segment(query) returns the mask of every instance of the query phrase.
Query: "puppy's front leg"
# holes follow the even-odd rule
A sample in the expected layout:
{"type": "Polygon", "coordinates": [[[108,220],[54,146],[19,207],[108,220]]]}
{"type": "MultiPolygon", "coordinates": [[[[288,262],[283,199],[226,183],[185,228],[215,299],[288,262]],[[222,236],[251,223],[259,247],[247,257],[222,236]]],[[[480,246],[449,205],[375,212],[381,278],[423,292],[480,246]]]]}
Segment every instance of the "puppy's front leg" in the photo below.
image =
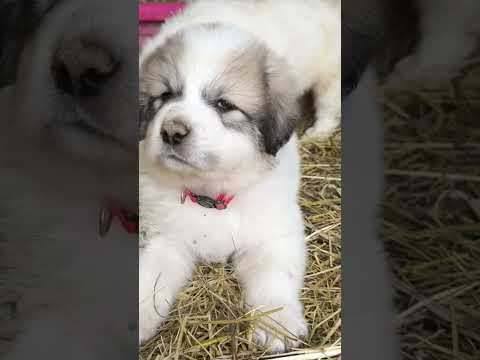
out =
{"type": "Polygon", "coordinates": [[[341,89],[340,68],[338,74],[332,75],[332,78],[327,80],[317,82],[313,89],[314,98],[316,115],[314,125],[305,132],[305,137],[316,138],[323,140],[331,136],[340,124],[341,110],[341,89]]]}
{"type": "Polygon", "coordinates": [[[151,239],[148,245],[142,252],[139,262],[139,342],[143,343],[153,337],[161,324],[165,320],[177,294],[188,279],[192,272],[194,264],[194,260],[187,251],[180,247],[168,242],[163,239],[151,239]]]}
{"type": "Polygon", "coordinates": [[[295,347],[299,345],[298,339],[307,335],[307,329],[303,314],[303,307],[299,299],[304,276],[305,258],[305,249],[302,236],[283,240],[279,239],[275,244],[253,248],[240,255],[235,261],[238,274],[246,292],[246,304],[251,309],[258,309],[264,312],[278,308],[283,308],[267,317],[263,318],[264,324],[259,323],[254,332],[255,341],[272,352],[282,352],[291,347],[295,347]],[[280,331],[267,329],[271,327],[280,331]],[[286,333],[290,336],[282,336],[286,333]]]}

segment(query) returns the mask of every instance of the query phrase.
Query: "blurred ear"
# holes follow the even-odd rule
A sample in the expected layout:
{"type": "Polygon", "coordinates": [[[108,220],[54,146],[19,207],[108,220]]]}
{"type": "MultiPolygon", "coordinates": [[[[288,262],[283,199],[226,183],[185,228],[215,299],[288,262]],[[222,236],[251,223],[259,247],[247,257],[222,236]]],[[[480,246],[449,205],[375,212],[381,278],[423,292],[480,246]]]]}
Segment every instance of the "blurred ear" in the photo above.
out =
{"type": "MultiPolygon", "coordinates": [[[[342,0],[342,22],[341,26],[342,40],[342,62],[341,66],[342,76],[342,100],[346,97],[354,90],[367,67],[385,44],[385,41],[388,36],[385,21],[387,7],[396,6],[399,10],[403,7],[407,7],[407,4],[412,2],[412,0],[399,1],[397,6],[389,3],[397,3],[392,1],[370,0],[342,0]]],[[[405,26],[396,26],[400,31],[404,32],[405,26]]],[[[400,11],[395,11],[395,17],[402,12],[400,11]]]]}
{"type": "Polygon", "coordinates": [[[14,81],[18,60],[28,35],[35,30],[36,25],[40,22],[44,13],[53,5],[55,0],[0,0],[0,88],[14,81]]]}
{"type": "Polygon", "coordinates": [[[7,0],[0,0],[0,88],[10,83],[14,80],[17,62],[24,36],[21,16],[23,8],[23,1],[7,0]]]}
{"type": "Polygon", "coordinates": [[[275,156],[279,149],[289,141],[294,132],[300,117],[300,112],[299,99],[301,95],[295,80],[291,73],[288,65],[284,60],[269,52],[266,58],[266,66],[265,75],[268,97],[268,112],[261,131],[264,137],[264,143],[266,152],[271,155],[275,156]]]}

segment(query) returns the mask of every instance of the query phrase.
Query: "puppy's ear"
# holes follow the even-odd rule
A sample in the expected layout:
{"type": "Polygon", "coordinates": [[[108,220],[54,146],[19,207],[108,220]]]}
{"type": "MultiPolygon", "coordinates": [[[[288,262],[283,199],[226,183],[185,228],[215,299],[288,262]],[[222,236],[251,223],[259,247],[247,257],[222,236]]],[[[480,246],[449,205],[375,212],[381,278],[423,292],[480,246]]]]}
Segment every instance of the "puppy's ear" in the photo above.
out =
{"type": "Polygon", "coordinates": [[[267,86],[268,105],[267,116],[263,123],[263,129],[261,129],[264,140],[265,151],[269,154],[275,156],[281,147],[289,141],[298,123],[300,116],[299,98],[301,94],[299,89],[287,63],[276,55],[269,52],[266,57],[265,81],[267,86]]]}
{"type": "Polygon", "coordinates": [[[48,8],[54,0],[0,0],[0,87],[7,85],[15,80],[15,75],[20,55],[28,35],[34,31],[37,24],[41,21],[43,13],[48,10],[48,8]]]}
{"type": "Polygon", "coordinates": [[[23,21],[22,17],[23,7],[23,1],[15,1],[1,0],[0,3],[0,81],[0,87],[6,85],[14,80],[18,58],[24,37],[23,21]]]}
{"type": "Polygon", "coordinates": [[[151,108],[149,101],[148,95],[140,90],[139,101],[139,108],[138,131],[138,141],[140,142],[145,139],[148,127],[154,115],[151,108]]]}

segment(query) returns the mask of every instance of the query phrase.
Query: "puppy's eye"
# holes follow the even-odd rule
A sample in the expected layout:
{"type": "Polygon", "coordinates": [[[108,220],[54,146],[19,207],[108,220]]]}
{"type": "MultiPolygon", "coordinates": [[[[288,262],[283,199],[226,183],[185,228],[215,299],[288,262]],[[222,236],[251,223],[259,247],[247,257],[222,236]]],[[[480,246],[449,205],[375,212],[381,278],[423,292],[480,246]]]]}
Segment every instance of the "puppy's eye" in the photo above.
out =
{"type": "Polygon", "coordinates": [[[162,102],[166,102],[172,99],[173,97],[173,93],[169,91],[168,91],[166,93],[165,91],[162,95],[161,94],[159,98],[162,102]]]}
{"type": "Polygon", "coordinates": [[[161,94],[161,95],[151,99],[151,104],[155,110],[159,110],[162,105],[173,98],[173,93],[168,91],[161,94]]]}
{"type": "Polygon", "coordinates": [[[220,99],[216,101],[214,105],[219,111],[224,113],[227,112],[233,111],[237,109],[236,106],[229,102],[228,100],[224,99],[220,99]]]}
{"type": "Polygon", "coordinates": [[[162,101],[160,98],[155,98],[151,100],[151,108],[152,106],[154,110],[159,110],[159,109],[161,106],[163,102],[162,101]]]}

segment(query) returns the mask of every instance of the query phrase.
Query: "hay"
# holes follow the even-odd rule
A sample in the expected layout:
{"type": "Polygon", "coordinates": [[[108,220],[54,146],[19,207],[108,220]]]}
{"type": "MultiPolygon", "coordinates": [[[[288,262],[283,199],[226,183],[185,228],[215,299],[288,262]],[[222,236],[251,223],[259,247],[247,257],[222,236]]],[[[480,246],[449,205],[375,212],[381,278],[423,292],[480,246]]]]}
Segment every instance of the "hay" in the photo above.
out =
{"type": "Polygon", "coordinates": [[[404,359],[433,359],[442,360],[461,359],[472,360],[480,358],[480,131],[479,123],[480,105],[479,59],[474,59],[467,64],[461,77],[452,82],[448,88],[433,90],[413,90],[386,95],[383,100],[386,137],[385,151],[386,183],[383,202],[383,221],[382,232],[392,261],[398,313],[396,319],[401,339],[404,359]]]}
{"type": "MultiPolygon", "coordinates": [[[[333,358],[340,354],[340,307],[341,303],[340,260],[340,207],[341,203],[340,178],[340,139],[338,135],[328,143],[321,143],[308,141],[300,143],[302,158],[302,185],[300,195],[300,203],[305,215],[306,233],[309,257],[302,298],[310,331],[303,347],[310,350],[292,352],[299,357],[288,357],[288,359],[312,359],[333,358]]],[[[265,355],[265,350],[255,345],[252,340],[252,331],[254,320],[258,320],[263,315],[246,313],[243,301],[242,290],[235,279],[235,275],[230,267],[217,264],[203,264],[198,267],[193,279],[181,293],[165,324],[154,339],[141,348],[140,358],[145,360],[150,359],[246,359],[253,360],[265,355]]]]}

